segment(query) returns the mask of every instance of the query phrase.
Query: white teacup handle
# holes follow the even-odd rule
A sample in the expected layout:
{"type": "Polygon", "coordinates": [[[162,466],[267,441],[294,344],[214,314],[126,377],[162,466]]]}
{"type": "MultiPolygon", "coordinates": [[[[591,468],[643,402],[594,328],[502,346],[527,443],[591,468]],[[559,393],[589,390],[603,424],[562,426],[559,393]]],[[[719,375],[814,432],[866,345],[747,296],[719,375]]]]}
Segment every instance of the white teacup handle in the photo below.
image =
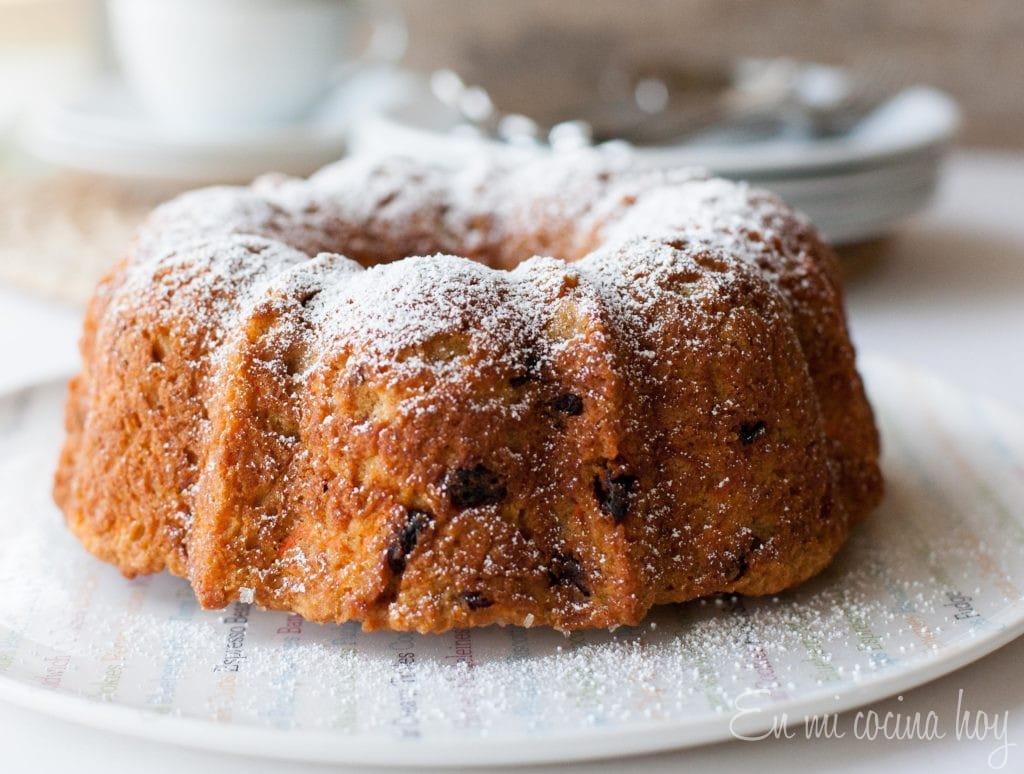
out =
{"type": "Polygon", "coordinates": [[[362,3],[362,10],[366,15],[366,20],[372,30],[366,49],[357,58],[357,64],[394,64],[400,61],[406,50],[408,41],[408,33],[405,19],[394,0],[368,0],[362,3]]]}

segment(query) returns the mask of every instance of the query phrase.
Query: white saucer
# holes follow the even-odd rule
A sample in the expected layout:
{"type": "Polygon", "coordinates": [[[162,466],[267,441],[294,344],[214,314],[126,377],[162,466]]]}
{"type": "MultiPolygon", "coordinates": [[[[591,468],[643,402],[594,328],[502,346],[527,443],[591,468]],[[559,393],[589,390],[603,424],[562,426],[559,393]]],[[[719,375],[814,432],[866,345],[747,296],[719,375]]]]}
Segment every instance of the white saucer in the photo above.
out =
{"type": "Polygon", "coordinates": [[[32,152],[46,161],[87,171],[136,178],[155,178],[187,182],[246,181],[268,170],[305,175],[343,155],[348,127],[353,118],[391,95],[403,78],[387,68],[365,69],[346,80],[303,120],[278,128],[239,128],[215,134],[185,134],[164,128],[140,109],[121,80],[100,81],[76,97],[44,103],[35,110],[23,130],[23,140],[32,152]]]}
{"type": "MultiPolygon", "coordinates": [[[[877,236],[927,203],[937,182],[941,158],[959,123],[959,112],[951,98],[932,88],[916,87],[904,91],[874,111],[848,133],[835,139],[781,139],[747,144],[702,142],[672,146],[635,148],[633,158],[639,166],[700,166],[732,179],[744,179],[779,192],[793,205],[805,211],[833,243],[853,242],[877,236]]],[[[451,164],[462,163],[467,157],[481,154],[514,157],[531,152],[452,130],[459,120],[452,110],[436,100],[422,81],[413,88],[353,124],[349,148],[354,152],[385,153],[400,149],[405,153],[451,164]]]]}
{"type": "Polygon", "coordinates": [[[546,628],[460,630],[437,636],[360,632],[356,625],[322,626],[237,604],[222,613],[198,610],[186,582],[164,575],[127,581],[112,568],[90,557],[68,532],[50,498],[50,480],[62,434],[62,385],[41,385],[0,398],[0,687],[0,697],[64,719],[132,735],[195,747],[286,759],[407,766],[522,763],[607,757],[689,746],[767,731],[784,712],[795,730],[806,715],[841,711],[904,691],[974,661],[1024,632],[1024,418],[903,367],[868,358],[863,368],[882,430],[887,494],[882,508],[856,529],[849,545],[825,574],[779,598],[723,600],[659,608],[638,628],[561,635],[546,628]]]}
{"type": "Polygon", "coordinates": [[[755,179],[754,184],[773,190],[795,207],[806,213],[828,240],[835,244],[853,243],[884,234],[901,221],[919,211],[929,202],[936,188],[941,170],[941,151],[915,153],[877,166],[838,168],[831,174],[755,179]]]}

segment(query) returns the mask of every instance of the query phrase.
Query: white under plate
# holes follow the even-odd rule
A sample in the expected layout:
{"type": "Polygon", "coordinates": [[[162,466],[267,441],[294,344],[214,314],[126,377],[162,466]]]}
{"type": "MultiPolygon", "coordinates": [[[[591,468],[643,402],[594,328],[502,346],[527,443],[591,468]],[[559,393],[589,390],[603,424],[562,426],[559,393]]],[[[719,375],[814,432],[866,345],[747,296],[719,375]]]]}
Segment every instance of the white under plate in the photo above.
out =
{"type": "Polygon", "coordinates": [[[0,697],[70,720],[134,735],[203,748],[290,759],[411,765],[499,764],[594,758],[687,746],[767,730],[778,712],[791,718],[847,709],[908,689],[973,661],[1024,632],[1024,421],[1011,413],[899,366],[868,359],[863,366],[883,433],[888,491],[884,505],[860,528],[830,570],[794,592],[766,599],[723,599],[659,608],[641,627],[563,636],[549,629],[495,628],[457,631],[441,636],[360,632],[357,625],[323,626],[237,604],[223,612],[200,611],[186,582],[164,575],[127,581],[85,552],[65,529],[49,496],[50,478],[61,439],[62,386],[42,385],[0,398],[0,673],[0,697]]]}
{"type": "MultiPolygon", "coordinates": [[[[705,141],[632,149],[632,163],[642,167],[700,166],[727,178],[747,180],[781,194],[790,204],[804,211],[833,244],[858,242],[885,234],[902,220],[926,206],[934,191],[943,155],[960,121],[956,105],[945,93],[926,87],[913,87],[899,93],[841,136],[828,138],[780,137],[757,142],[705,141]]],[[[427,85],[408,76],[403,86],[352,125],[349,146],[352,153],[402,153],[453,165],[480,154],[513,157],[548,151],[516,147],[453,130],[460,119],[432,95],[427,85]]]]}
{"type": "Polygon", "coordinates": [[[388,68],[365,68],[343,82],[308,116],[286,126],[265,128],[240,127],[215,133],[183,134],[163,127],[140,108],[122,80],[116,79],[101,81],[74,97],[42,103],[34,112],[23,131],[24,142],[37,156],[49,162],[108,175],[188,181],[247,181],[267,171],[305,175],[341,157],[350,121],[405,86],[405,76],[388,68]]]}
{"type": "MultiPolygon", "coordinates": [[[[761,179],[826,174],[842,169],[881,165],[915,154],[943,149],[955,134],[961,119],[956,103],[945,93],[929,87],[919,86],[905,89],[867,115],[845,134],[828,138],[778,137],[758,142],[714,141],[689,142],[659,146],[637,146],[634,158],[639,165],[656,167],[673,166],[700,166],[730,178],[761,179]]],[[[425,81],[408,74],[402,85],[352,126],[352,150],[379,153],[400,151],[425,155],[442,162],[457,163],[473,153],[522,154],[527,150],[453,129],[462,119],[434,97],[425,81]]]]}

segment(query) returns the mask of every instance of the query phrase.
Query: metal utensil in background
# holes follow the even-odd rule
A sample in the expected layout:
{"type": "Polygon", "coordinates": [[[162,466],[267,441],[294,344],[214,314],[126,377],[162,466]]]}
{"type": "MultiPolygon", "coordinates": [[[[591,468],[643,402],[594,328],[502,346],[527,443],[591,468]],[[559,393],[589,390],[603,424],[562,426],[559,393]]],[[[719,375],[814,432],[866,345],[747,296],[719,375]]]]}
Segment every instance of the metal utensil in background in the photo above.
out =
{"type": "Polygon", "coordinates": [[[432,93],[464,119],[458,130],[513,144],[526,145],[546,144],[556,148],[583,146],[617,139],[641,146],[660,145],[698,139],[703,135],[728,136],[735,141],[753,141],[792,132],[816,139],[843,134],[898,90],[895,74],[881,67],[855,72],[832,66],[803,63],[788,59],[742,59],[728,71],[611,66],[601,75],[598,88],[570,108],[575,115],[571,120],[501,111],[483,86],[467,85],[452,70],[437,70],[430,79],[432,93]]]}

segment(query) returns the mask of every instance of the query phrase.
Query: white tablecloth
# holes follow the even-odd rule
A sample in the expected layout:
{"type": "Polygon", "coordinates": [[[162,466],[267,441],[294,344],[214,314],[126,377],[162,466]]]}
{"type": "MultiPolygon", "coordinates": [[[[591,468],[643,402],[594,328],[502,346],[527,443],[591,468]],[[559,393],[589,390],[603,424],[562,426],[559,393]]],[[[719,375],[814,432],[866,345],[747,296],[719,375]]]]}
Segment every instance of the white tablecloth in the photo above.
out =
{"type": "MultiPolygon", "coordinates": [[[[887,355],[939,373],[967,389],[983,392],[1024,411],[1024,155],[960,153],[951,160],[940,195],[932,209],[885,242],[856,252],[848,261],[847,300],[854,339],[861,351],[887,355]]],[[[736,741],[704,748],[636,759],[625,765],[637,772],[756,770],[760,774],[822,769],[844,772],[875,772],[880,769],[931,774],[986,770],[989,754],[1001,744],[992,732],[984,740],[957,739],[953,730],[959,692],[963,689],[962,708],[1009,722],[1000,737],[1011,744],[1006,771],[1024,771],[1024,642],[1024,637],[981,661],[926,686],[872,707],[880,713],[937,713],[951,733],[935,741],[865,740],[850,734],[839,740],[772,740],[753,743],[736,741]]],[[[0,771],[68,771],[112,774],[143,771],[152,774],[198,770],[252,774],[326,770],[319,767],[219,755],[130,739],[65,723],[0,703],[0,771]]],[[[0,287],[0,390],[70,371],[75,364],[80,311],[32,300],[11,289],[0,287]]],[[[622,761],[584,766],[588,770],[621,771],[622,761]]]]}

